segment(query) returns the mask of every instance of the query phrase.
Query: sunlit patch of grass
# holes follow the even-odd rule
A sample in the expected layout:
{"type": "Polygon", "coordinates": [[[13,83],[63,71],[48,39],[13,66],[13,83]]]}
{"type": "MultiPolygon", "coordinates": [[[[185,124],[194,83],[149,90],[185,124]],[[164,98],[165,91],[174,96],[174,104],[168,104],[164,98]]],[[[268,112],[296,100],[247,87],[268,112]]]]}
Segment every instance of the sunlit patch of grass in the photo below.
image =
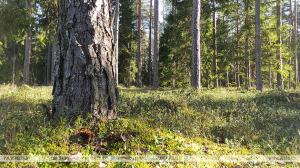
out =
{"type": "MultiPolygon", "coordinates": [[[[268,155],[277,154],[298,155],[300,150],[299,137],[300,119],[299,115],[300,107],[299,101],[300,97],[290,91],[279,92],[271,90],[261,93],[252,89],[248,91],[234,88],[204,89],[200,92],[191,88],[183,89],[159,88],[120,88],[120,97],[117,108],[120,119],[109,123],[101,121],[91,126],[88,115],[84,120],[80,117],[71,125],[66,118],[61,118],[60,121],[52,123],[47,120],[45,112],[41,104],[46,104],[50,109],[52,100],[51,87],[31,87],[27,86],[17,87],[2,85],[0,89],[0,155],[67,155],[74,151],[78,151],[85,155],[97,154],[114,155],[231,155],[250,155],[257,154],[268,155]],[[77,136],[81,130],[88,130],[95,134],[95,140],[105,140],[101,145],[102,151],[96,148],[92,142],[83,145],[82,137],[77,136]]],[[[107,163],[107,167],[155,167],[159,165],[163,167],[197,167],[218,167],[222,166],[235,167],[236,163],[167,163],[163,164],[155,163],[107,163]]],[[[99,163],[5,163],[0,167],[64,167],[94,167],[99,163]]],[[[239,164],[246,165],[247,163],[239,164]]]]}

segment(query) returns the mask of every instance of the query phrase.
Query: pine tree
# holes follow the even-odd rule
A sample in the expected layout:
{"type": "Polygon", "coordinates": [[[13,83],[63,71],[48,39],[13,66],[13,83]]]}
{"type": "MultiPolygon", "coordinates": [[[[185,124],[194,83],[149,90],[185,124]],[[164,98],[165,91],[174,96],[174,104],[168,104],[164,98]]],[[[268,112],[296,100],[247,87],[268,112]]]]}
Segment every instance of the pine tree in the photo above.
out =
{"type": "Polygon", "coordinates": [[[116,110],[118,91],[115,78],[114,54],[114,49],[112,45],[114,41],[113,36],[113,21],[112,4],[111,0],[105,0],[101,1],[86,2],[82,1],[58,1],[58,21],[57,38],[59,50],[57,64],[55,72],[55,81],[53,89],[53,117],[56,118],[60,116],[66,115],[70,117],[77,115],[78,110],[82,111],[83,116],[90,112],[95,119],[104,118],[110,119],[116,117],[116,110]],[[97,10],[101,8],[103,10],[97,10]]]}

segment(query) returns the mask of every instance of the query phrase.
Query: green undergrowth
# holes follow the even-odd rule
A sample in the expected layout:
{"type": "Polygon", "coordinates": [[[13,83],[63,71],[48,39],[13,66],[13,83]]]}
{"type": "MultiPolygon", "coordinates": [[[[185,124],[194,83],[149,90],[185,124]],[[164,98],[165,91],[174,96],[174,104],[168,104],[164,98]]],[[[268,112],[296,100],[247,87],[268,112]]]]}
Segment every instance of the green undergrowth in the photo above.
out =
{"type": "MultiPolygon", "coordinates": [[[[200,92],[191,89],[151,88],[120,88],[120,97],[117,108],[119,120],[101,121],[91,125],[89,121],[91,116],[85,116],[85,119],[79,118],[71,125],[65,117],[55,122],[48,121],[45,109],[41,103],[51,108],[52,94],[52,87],[31,87],[24,85],[20,87],[12,87],[4,84],[0,88],[0,155],[68,155],[73,152],[79,152],[86,156],[94,154],[101,155],[298,155],[300,150],[299,138],[300,120],[300,95],[291,89],[280,92],[272,90],[265,91],[261,93],[254,90],[247,91],[240,89],[231,88],[227,89],[223,88],[210,90],[204,89],[200,92]],[[87,130],[95,136],[89,141],[85,141],[79,132],[87,130]]],[[[296,165],[280,165],[276,163],[231,163],[214,162],[210,163],[106,163],[108,167],[205,167],[234,167],[238,165],[249,167],[257,166],[266,167],[292,167],[296,165]]],[[[98,163],[2,163],[0,167],[97,167],[98,163]]]]}

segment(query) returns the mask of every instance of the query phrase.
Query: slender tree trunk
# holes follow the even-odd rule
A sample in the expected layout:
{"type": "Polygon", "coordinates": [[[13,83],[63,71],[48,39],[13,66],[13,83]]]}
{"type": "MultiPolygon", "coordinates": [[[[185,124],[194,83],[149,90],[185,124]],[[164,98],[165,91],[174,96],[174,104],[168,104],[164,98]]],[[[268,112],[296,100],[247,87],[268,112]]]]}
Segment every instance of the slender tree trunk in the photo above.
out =
{"type": "Polygon", "coordinates": [[[119,0],[116,0],[116,5],[115,20],[115,25],[114,36],[115,52],[115,71],[116,83],[118,86],[118,41],[119,37],[118,39],[119,33],[118,35],[119,31],[119,0]]]}
{"type": "Polygon", "coordinates": [[[229,73],[227,68],[226,73],[226,80],[227,86],[229,89],[229,73]]]}
{"type": "Polygon", "coordinates": [[[113,33],[113,24],[112,20],[113,16],[111,0],[102,0],[100,1],[58,1],[58,18],[57,41],[57,56],[55,74],[55,80],[53,90],[53,104],[52,106],[54,118],[65,115],[70,117],[75,116],[79,113],[86,117],[86,113],[91,113],[93,117],[97,119],[102,118],[111,119],[116,117],[116,108],[118,95],[118,91],[115,78],[114,53],[113,42],[114,44],[113,33]]]}
{"type": "Polygon", "coordinates": [[[201,88],[201,73],[200,75],[201,70],[201,66],[200,47],[200,17],[201,1],[199,0],[193,0],[193,4],[192,23],[192,60],[191,79],[191,86],[195,88],[200,90],[201,88]]]}
{"type": "MultiPolygon", "coordinates": [[[[172,77],[173,79],[172,78],[173,82],[173,87],[177,86],[176,85],[176,61],[174,60],[173,63],[173,73],[172,77]]],[[[172,0],[172,14],[175,18],[176,10],[176,0],[172,0]]],[[[172,40],[174,44],[175,42],[175,32],[173,32],[172,35],[172,40]]],[[[173,24],[175,24],[175,21],[174,22],[173,24]]],[[[177,25],[173,25],[175,26],[177,25]]],[[[174,56],[173,58],[174,59],[174,56]]]]}
{"type": "Polygon", "coordinates": [[[271,63],[269,59],[269,87],[271,90],[272,86],[272,80],[271,67],[271,63]]]}
{"type": "Polygon", "coordinates": [[[141,78],[141,66],[142,68],[141,63],[142,63],[141,60],[141,0],[139,0],[139,5],[138,10],[139,8],[138,13],[139,13],[138,16],[138,47],[137,62],[138,73],[137,74],[137,87],[141,87],[142,83],[141,78]]]}
{"type": "Polygon", "coordinates": [[[15,77],[15,66],[16,58],[16,54],[15,49],[16,51],[15,46],[16,44],[14,40],[13,45],[13,65],[12,80],[12,84],[14,87],[15,77]]]}
{"type": "Polygon", "coordinates": [[[256,66],[256,89],[260,91],[262,91],[263,87],[262,80],[261,61],[261,55],[260,36],[260,0],[255,0],[255,48],[256,66]]]}
{"type": "MultiPolygon", "coordinates": [[[[245,55],[246,59],[245,64],[245,89],[249,90],[250,86],[250,60],[249,56],[250,58],[249,49],[249,42],[248,44],[249,38],[249,32],[248,27],[246,31],[245,46],[245,55]]],[[[245,0],[246,15],[245,22],[246,25],[249,25],[249,1],[247,0],[245,0]]]]}
{"type": "Polygon", "coordinates": [[[240,69],[239,60],[237,63],[237,86],[239,89],[240,85],[240,76],[239,71],[240,73],[240,69]]]}
{"type": "Polygon", "coordinates": [[[37,47],[35,47],[35,61],[34,59],[35,63],[35,76],[34,85],[38,84],[37,83],[37,47]]]}
{"type": "Polygon", "coordinates": [[[234,68],[232,69],[233,73],[233,78],[235,79],[233,79],[235,83],[235,87],[237,87],[237,72],[236,68],[237,66],[237,62],[234,62],[233,65],[234,68]]]}
{"type": "Polygon", "coordinates": [[[210,86],[209,87],[210,83],[209,71],[209,67],[207,67],[206,71],[207,83],[207,87],[209,90],[210,86]]]}
{"type": "Polygon", "coordinates": [[[295,84],[294,89],[296,89],[298,84],[299,77],[298,76],[298,64],[297,51],[298,53],[297,48],[297,40],[298,42],[297,33],[298,35],[297,22],[298,18],[297,17],[297,0],[295,0],[295,17],[294,21],[295,19],[294,30],[294,35],[295,51],[295,58],[294,56],[295,63],[294,70],[295,68],[294,72],[295,70],[295,78],[294,76],[295,84]]]}
{"type": "MultiPolygon", "coordinates": [[[[237,15],[236,28],[237,44],[236,49],[237,47],[237,57],[239,57],[239,6],[238,7],[237,10],[237,15]]],[[[236,72],[237,78],[237,85],[235,86],[240,87],[240,77],[239,70],[240,72],[239,67],[239,61],[236,62],[237,66],[237,74],[236,72]]],[[[238,4],[239,5],[239,0],[237,0],[237,6],[238,4]]]]}
{"type": "MultiPolygon", "coordinates": [[[[47,84],[47,65],[48,57],[48,53],[46,54],[44,54],[43,59],[43,66],[44,64],[43,71],[43,86],[46,86],[47,84]]],[[[47,47],[47,46],[45,46],[44,48],[46,51],[47,47]]]]}
{"type": "Polygon", "coordinates": [[[277,43],[279,46],[277,50],[277,57],[276,55],[277,61],[277,71],[281,71],[279,72],[277,72],[277,88],[280,92],[283,88],[282,74],[282,64],[281,47],[281,21],[282,17],[281,12],[281,0],[277,0],[277,29],[278,27],[277,34],[278,38],[277,43]]]}
{"type": "Polygon", "coordinates": [[[51,81],[51,76],[52,62],[52,45],[49,40],[48,49],[48,53],[47,68],[47,85],[50,85],[51,81]]]}
{"type": "Polygon", "coordinates": [[[150,15],[149,30],[149,49],[148,64],[148,86],[151,86],[151,79],[152,69],[151,56],[152,58],[151,54],[152,42],[151,44],[152,40],[151,38],[152,26],[152,0],[150,0],[150,15]]]}
{"type": "Polygon", "coordinates": [[[214,81],[214,86],[215,88],[218,87],[219,83],[218,85],[218,78],[217,63],[217,53],[216,38],[216,29],[217,31],[216,22],[216,4],[215,0],[213,0],[213,12],[214,10],[213,15],[213,51],[214,49],[213,55],[214,59],[213,57],[213,64],[214,72],[216,76],[215,83],[214,81]]]}
{"type": "MultiPolygon", "coordinates": [[[[25,39],[25,56],[24,61],[23,78],[23,83],[25,84],[29,84],[29,75],[30,59],[31,50],[30,33],[30,29],[29,27],[26,31],[27,35],[25,39]]],[[[26,0],[26,9],[29,10],[30,10],[29,4],[28,0],[26,0]]]]}
{"type": "MultiPolygon", "coordinates": [[[[290,32],[290,36],[289,40],[290,46],[290,51],[292,54],[292,36],[293,38],[293,42],[295,42],[294,29],[291,29],[290,32]],[[292,34],[291,32],[292,30],[292,34]]],[[[289,3],[290,1],[289,7],[290,11],[291,25],[292,27],[293,25],[293,20],[292,5],[292,1],[290,0],[289,3]]],[[[289,88],[290,90],[292,86],[291,77],[291,72],[289,69],[289,88]]],[[[290,57],[289,64],[291,65],[292,62],[291,59],[290,57]]]]}
{"type": "Polygon", "coordinates": [[[159,49],[159,45],[158,40],[159,36],[158,32],[159,28],[158,29],[159,24],[158,19],[158,13],[159,9],[158,0],[154,0],[154,6],[155,10],[154,15],[154,48],[153,71],[153,85],[154,87],[158,87],[159,85],[159,74],[158,69],[159,55],[158,57],[159,49]]]}

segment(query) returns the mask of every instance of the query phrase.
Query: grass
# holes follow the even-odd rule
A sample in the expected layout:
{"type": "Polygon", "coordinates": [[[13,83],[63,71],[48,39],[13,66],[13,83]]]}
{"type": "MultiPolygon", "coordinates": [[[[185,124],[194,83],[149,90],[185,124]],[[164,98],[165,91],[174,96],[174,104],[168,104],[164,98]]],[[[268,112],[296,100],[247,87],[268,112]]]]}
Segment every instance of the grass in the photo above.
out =
{"type": "MultiPolygon", "coordinates": [[[[280,92],[272,90],[265,91],[261,93],[254,90],[247,91],[233,88],[205,89],[200,92],[191,89],[149,88],[121,88],[117,109],[120,119],[109,123],[100,120],[95,126],[89,123],[89,115],[86,119],[78,118],[74,124],[70,125],[65,117],[58,122],[50,124],[47,120],[46,112],[41,103],[51,107],[52,96],[51,95],[52,87],[31,87],[24,85],[20,87],[13,87],[3,84],[0,88],[0,155],[67,155],[76,150],[84,155],[96,154],[101,155],[165,155],[257,155],[298,155],[300,150],[299,136],[300,120],[300,95],[291,90],[287,90],[280,92]],[[105,141],[100,143],[84,142],[80,133],[83,129],[94,133],[96,139],[105,141]]],[[[2,163],[0,167],[95,167],[100,163],[2,163]]],[[[159,165],[163,167],[196,167],[196,163],[170,163],[166,164],[152,163],[107,163],[107,167],[155,167],[159,165]]],[[[255,163],[197,163],[197,167],[234,167],[238,165],[253,167],[255,163]]],[[[296,165],[280,165],[276,163],[256,163],[262,167],[292,167],[296,165]]]]}

